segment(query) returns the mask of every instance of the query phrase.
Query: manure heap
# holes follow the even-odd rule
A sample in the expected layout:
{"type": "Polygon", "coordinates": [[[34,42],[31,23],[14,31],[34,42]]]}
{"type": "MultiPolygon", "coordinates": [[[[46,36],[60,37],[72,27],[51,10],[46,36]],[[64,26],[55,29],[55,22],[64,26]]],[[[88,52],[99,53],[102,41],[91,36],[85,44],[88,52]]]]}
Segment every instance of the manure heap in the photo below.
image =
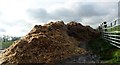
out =
{"type": "Polygon", "coordinates": [[[99,33],[95,30],[93,29],[89,26],[84,26],[79,23],[73,22],[71,22],[66,24],[65,25],[63,21],[58,21],[56,22],[51,22],[42,26],[40,25],[35,25],[33,29],[27,34],[20,39],[16,41],[8,48],[3,51],[0,55],[0,63],[3,65],[15,65],[19,63],[56,63],[54,62],[59,61],[68,58],[72,56],[85,54],[86,52],[86,50],[82,48],[78,47],[81,40],[82,41],[88,41],[99,36],[99,33]]]}

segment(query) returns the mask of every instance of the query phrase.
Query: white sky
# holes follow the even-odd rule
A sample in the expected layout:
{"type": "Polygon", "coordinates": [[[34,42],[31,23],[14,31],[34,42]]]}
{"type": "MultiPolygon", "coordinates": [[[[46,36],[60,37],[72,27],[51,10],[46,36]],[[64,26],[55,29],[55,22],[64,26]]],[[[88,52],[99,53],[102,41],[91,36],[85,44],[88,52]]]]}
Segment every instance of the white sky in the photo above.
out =
{"type": "Polygon", "coordinates": [[[64,22],[70,22],[68,21],[76,20],[76,21],[81,23],[85,25],[89,25],[95,28],[103,21],[106,20],[106,21],[110,21],[116,18],[117,16],[117,2],[120,0],[73,0],[54,0],[0,0],[0,35],[5,35],[18,36],[22,36],[28,33],[32,28],[35,24],[42,24],[46,23],[50,20],[57,20],[61,19],[66,21],[64,22]],[[93,12],[91,15],[90,11],[87,11],[85,11],[89,9],[89,6],[83,6],[86,5],[90,5],[92,9],[93,6],[94,8],[92,11],[95,9],[95,11],[100,14],[97,14],[93,12]],[[82,10],[82,7],[87,7],[83,9],[85,10],[82,10]],[[69,16],[74,16],[70,18],[69,17],[69,16]],[[89,13],[89,15],[87,14],[84,13],[89,13]],[[80,16],[80,20],[78,20],[79,18],[80,16]],[[76,14],[80,13],[79,14],[79,15],[76,14]],[[91,3],[93,4],[88,4],[91,3]],[[79,5],[74,5],[77,4],[79,5]],[[70,13],[73,12],[75,13],[70,13]],[[107,13],[109,14],[106,14],[107,13]]]}

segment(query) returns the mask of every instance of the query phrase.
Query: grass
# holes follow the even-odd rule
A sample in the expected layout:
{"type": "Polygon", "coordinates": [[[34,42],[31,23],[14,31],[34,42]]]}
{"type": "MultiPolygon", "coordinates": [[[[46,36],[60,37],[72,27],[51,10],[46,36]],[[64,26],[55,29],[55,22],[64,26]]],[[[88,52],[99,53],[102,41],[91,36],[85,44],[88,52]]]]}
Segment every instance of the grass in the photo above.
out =
{"type": "Polygon", "coordinates": [[[0,41],[0,50],[2,47],[2,43],[0,41]]]}
{"type": "Polygon", "coordinates": [[[95,39],[90,41],[89,46],[90,48],[93,52],[94,53],[98,55],[99,57],[100,55],[100,59],[104,61],[107,61],[109,63],[120,63],[120,49],[118,49],[118,48],[113,46],[110,44],[108,43],[110,42],[107,42],[100,37],[100,38],[95,39]]]}
{"type": "Polygon", "coordinates": [[[9,41],[5,42],[0,42],[0,47],[2,47],[4,49],[9,47],[13,42],[14,41],[9,41]]]}
{"type": "Polygon", "coordinates": [[[106,32],[118,31],[120,31],[120,25],[117,26],[106,30],[108,31],[106,32]]]}
{"type": "Polygon", "coordinates": [[[110,63],[120,63],[120,49],[117,49],[113,52],[112,59],[109,60],[110,63]]]}

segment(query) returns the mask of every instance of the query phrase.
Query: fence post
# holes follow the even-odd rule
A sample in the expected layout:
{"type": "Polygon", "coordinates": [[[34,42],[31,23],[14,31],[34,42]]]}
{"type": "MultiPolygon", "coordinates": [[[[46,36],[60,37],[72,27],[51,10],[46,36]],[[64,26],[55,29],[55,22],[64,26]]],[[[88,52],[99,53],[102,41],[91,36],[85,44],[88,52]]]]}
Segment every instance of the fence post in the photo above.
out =
{"type": "Polygon", "coordinates": [[[107,29],[107,22],[105,20],[104,25],[104,29],[105,27],[104,32],[108,31],[107,30],[106,27],[107,29]]]}
{"type": "Polygon", "coordinates": [[[118,20],[115,20],[114,25],[116,25],[117,21],[118,20]]]}

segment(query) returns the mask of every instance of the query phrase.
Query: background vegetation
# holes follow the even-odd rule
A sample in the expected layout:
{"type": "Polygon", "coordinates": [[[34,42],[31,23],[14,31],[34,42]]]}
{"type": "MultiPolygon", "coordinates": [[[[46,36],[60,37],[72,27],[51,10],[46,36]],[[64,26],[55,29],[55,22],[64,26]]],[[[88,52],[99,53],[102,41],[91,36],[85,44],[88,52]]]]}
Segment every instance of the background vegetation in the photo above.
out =
{"type": "Polygon", "coordinates": [[[4,49],[9,47],[12,43],[20,38],[21,37],[15,37],[4,35],[0,37],[0,49],[4,49]]]}
{"type": "Polygon", "coordinates": [[[89,45],[90,49],[94,52],[93,53],[97,54],[100,58],[100,60],[105,61],[109,63],[120,63],[120,49],[116,48],[118,47],[113,46],[108,42],[107,42],[100,37],[96,39],[90,41],[89,45]]]}
{"type": "Polygon", "coordinates": [[[0,46],[1,44],[2,49],[8,48],[13,42],[14,41],[8,41],[4,42],[0,42],[0,46]]]}
{"type": "Polygon", "coordinates": [[[114,27],[113,28],[107,29],[107,33],[108,32],[120,31],[120,25],[114,27]]]}

